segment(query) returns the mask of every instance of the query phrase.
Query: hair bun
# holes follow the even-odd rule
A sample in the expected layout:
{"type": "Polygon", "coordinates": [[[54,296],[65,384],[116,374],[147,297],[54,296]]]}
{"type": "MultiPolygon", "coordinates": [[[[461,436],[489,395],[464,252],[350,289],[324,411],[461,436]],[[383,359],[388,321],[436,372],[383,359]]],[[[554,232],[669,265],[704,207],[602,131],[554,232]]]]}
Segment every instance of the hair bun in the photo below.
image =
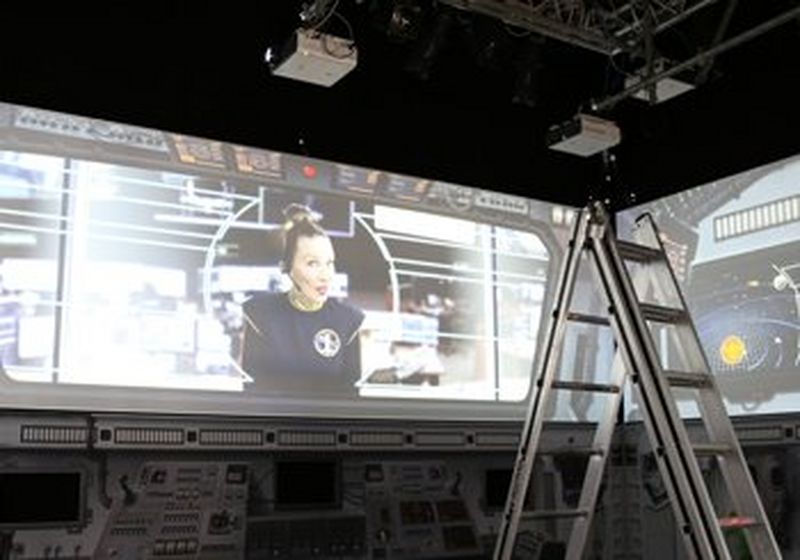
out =
{"type": "Polygon", "coordinates": [[[289,203],[283,210],[283,214],[286,220],[286,226],[290,227],[300,222],[306,221],[309,222],[314,223],[318,222],[320,217],[318,213],[314,212],[311,208],[306,205],[297,203],[289,203]]]}
{"type": "Polygon", "coordinates": [[[281,266],[284,272],[291,270],[298,244],[298,240],[302,237],[327,237],[327,234],[319,223],[323,216],[306,205],[298,203],[290,203],[283,210],[285,221],[282,232],[284,247],[284,253],[281,266]]]}

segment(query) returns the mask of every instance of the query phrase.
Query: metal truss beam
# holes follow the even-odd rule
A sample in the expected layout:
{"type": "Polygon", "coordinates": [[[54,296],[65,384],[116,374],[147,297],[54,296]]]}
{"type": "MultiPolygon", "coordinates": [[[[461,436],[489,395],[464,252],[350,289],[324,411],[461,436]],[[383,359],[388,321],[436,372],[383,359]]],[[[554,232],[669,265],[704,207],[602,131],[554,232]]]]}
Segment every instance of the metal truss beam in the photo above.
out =
{"type": "Polygon", "coordinates": [[[639,0],[592,2],[585,0],[441,0],[443,4],[497,18],[510,25],[522,28],[596,52],[607,54],[638,50],[643,45],[646,32],[645,20],[650,22],[652,33],[657,34],[719,0],[653,0],[646,2],[639,0]]]}
{"type": "Polygon", "coordinates": [[[639,83],[601,101],[591,103],[592,110],[601,112],[613,108],[616,104],[641,90],[649,87],[661,80],[665,79],[710,60],[722,53],[753,39],[781,25],[800,18],[800,7],[796,7],[781,14],[736,36],[718,44],[662,72],[647,77],[639,83]]]}

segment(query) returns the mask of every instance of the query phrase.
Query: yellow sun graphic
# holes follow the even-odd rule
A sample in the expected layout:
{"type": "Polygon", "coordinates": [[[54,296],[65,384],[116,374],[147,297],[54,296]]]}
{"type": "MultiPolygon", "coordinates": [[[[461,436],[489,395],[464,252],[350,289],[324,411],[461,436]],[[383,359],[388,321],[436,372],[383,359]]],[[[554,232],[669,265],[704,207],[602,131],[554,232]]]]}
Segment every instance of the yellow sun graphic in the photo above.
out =
{"type": "Polygon", "coordinates": [[[746,345],[743,339],[737,335],[726,336],[720,345],[719,352],[721,358],[725,364],[732,366],[738,365],[744,358],[746,354],[746,345]]]}

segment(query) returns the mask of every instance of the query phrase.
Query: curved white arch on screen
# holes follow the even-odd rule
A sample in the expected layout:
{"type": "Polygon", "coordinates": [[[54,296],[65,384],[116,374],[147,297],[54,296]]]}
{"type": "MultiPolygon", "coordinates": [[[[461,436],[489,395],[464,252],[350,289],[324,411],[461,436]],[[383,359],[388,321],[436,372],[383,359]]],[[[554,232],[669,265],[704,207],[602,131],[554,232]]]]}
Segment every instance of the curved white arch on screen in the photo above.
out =
{"type": "MultiPolygon", "coordinates": [[[[211,307],[210,276],[216,252],[216,247],[219,242],[227,233],[232,225],[248,211],[255,206],[260,203],[260,199],[253,199],[235,213],[228,216],[218,228],[208,246],[205,256],[203,271],[203,312],[211,316],[211,307]]],[[[245,381],[253,381],[252,377],[247,374],[240,365],[232,356],[228,355],[230,363],[245,381]]]]}
{"type": "Polygon", "coordinates": [[[399,298],[400,300],[399,285],[395,265],[387,246],[382,238],[374,232],[362,215],[356,213],[355,217],[357,221],[367,232],[378,248],[379,251],[386,262],[389,268],[388,272],[392,295],[392,307],[391,311],[394,313],[399,313],[399,298]]]}

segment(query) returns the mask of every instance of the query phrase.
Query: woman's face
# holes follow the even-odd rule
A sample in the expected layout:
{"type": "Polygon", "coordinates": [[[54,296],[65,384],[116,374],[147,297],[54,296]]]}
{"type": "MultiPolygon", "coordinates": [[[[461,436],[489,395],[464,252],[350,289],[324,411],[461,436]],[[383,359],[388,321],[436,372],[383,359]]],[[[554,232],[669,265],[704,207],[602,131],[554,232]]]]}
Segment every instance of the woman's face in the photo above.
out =
{"type": "Polygon", "coordinates": [[[334,274],[334,260],[335,256],[332,244],[328,237],[319,235],[311,237],[302,236],[297,239],[297,247],[289,273],[297,289],[305,296],[315,303],[323,303],[327,298],[334,274]]]}

